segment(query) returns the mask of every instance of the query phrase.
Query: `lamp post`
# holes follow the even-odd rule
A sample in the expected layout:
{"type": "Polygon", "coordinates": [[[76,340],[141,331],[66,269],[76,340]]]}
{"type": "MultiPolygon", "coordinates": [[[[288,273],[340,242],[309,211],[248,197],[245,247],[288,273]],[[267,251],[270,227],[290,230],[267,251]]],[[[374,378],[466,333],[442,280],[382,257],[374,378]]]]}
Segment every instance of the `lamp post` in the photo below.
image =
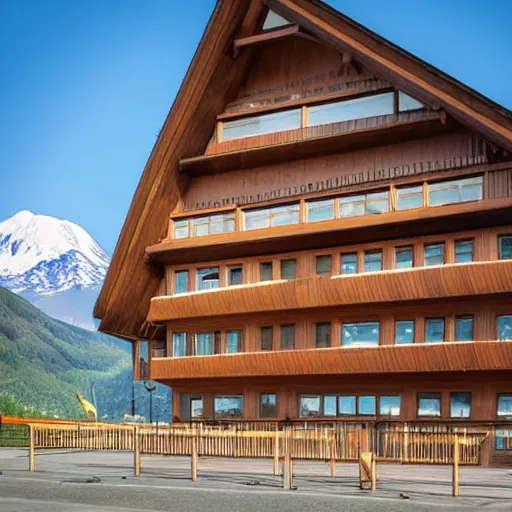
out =
{"type": "Polygon", "coordinates": [[[156,390],[156,386],[154,385],[152,386],[148,385],[147,381],[144,381],[144,385],[149,394],[150,403],[149,408],[150,406],[150,423],[151,425],[153,423],[152,418],[153,420],[152,413],[152,393],[156,390]]]}

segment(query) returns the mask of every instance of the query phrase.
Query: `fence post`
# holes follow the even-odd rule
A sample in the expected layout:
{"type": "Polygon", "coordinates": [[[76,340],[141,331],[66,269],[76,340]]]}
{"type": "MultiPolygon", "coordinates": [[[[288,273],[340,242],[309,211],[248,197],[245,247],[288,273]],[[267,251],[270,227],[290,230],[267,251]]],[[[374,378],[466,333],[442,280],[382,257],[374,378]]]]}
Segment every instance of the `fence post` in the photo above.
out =
{"type": "Polygon", "coordinates": [[[289,490],[293,490],[293,464],[291,450],[291,442],[290,431],[286,429],[285,436],[285,453],[283,467],[283,485],[284,489],[289,490]]]}
{"type": "Polygon", "coordinates": [[[134,460],[134,475],[138,477],[141,473],[141,466],[140,443],[140,439],[138,430],[138,426],[134,426],[133,437],[134,460]]]}
{"type": "Polygon", "coordinates": [[[279,475],[279,428],[277,424],[276,425],[276,429],[274,439],[274,446],[273,463],[274,461],[273,468],[273,472],[275,476],[279,475]]]}
{"type": "Polygon", "coordinates": [[[336,430],[332,429],[330,436],[329,444],[330,454],[330,473],[331,477],[335,477],[336,475],[336,467],[335,448],[336,444],[335,442],[336,434],[336,430]]]}
{"type": "Polygon", "coordinates": [[[192,481],[196,481],[198,474],[198,462],[197,431],[194,431],[192,436],[191,443],[191,475],[192,481]]]}
{"type": "Polygon", "coordinates": [[[409,441],[408,426],[407,422],[404,426],[403,448],[403,462],[408,463],[409,461],[409,441]]]}
{"type": "Polygon", "coordinates": [[[459,496],[459,482],[460,478],[459,463],[459,459],[460,455],[459,450],[459,442],[458,435],[454,433],[453,455],[454,459],[453,468],[453,496],[459,496]]]}
{"type": "Polygon", "coordinates": [[[33,426],[29,424],[29,471],[34,473],[35,469],[35,442],[33,426]]]}

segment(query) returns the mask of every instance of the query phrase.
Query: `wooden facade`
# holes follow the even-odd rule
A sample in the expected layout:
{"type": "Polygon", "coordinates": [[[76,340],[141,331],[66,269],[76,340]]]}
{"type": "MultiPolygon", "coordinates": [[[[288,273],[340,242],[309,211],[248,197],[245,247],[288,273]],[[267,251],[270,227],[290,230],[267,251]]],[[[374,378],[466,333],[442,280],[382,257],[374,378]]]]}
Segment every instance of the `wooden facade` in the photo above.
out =
{"type": "Polygon", "coordinates": [[[173,388],[173,409],[168,415],[176,420],[268,420],[414,422],[487,428],[490,432],[482,462],[488,464],[512,462],[512,344],[512,261],[512,113],[316,0],[219,0],[190,68],[141,178],[95,311],[103,330],[133,342],[134,379],[153,379],[173,388]],[[149,343],[148,360],[142,358],[141,342],[149,343]]]}

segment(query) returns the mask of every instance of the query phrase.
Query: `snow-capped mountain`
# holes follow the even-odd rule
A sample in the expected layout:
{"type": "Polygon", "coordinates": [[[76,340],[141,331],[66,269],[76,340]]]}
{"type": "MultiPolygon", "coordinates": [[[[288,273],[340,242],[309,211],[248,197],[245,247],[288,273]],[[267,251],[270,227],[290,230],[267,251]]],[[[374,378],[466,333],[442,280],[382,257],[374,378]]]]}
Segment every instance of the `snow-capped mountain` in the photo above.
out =
{"type": "Polygon", "coordinates": [[[109,265],[109,257],[84,229],[73,223],[42,215],[36,215],[28,211],[21,211],[0,224],[0,285],[28,299],[48,314],[83,327],[93,328],[92,307],[109,265]],[[77,307],[70,303],[71,296],[73,302],[87,303],[87,309],[80,320],[74,321],[77,315],[77,307]]]}

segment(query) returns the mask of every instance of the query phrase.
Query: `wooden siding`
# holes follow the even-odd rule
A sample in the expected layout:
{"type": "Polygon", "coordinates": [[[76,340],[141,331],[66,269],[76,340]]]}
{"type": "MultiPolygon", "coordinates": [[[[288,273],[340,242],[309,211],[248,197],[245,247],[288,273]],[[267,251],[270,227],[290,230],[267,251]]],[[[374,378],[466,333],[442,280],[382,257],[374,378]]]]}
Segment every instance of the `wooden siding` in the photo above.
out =
{"type": "Polygon", "coordinates": [[[512,197],[512,169],[503,169],[489,172],[485,174],[484,187],[486,191],[486,197],[490,199],[495,198],[508,197],[512,197]]]}

